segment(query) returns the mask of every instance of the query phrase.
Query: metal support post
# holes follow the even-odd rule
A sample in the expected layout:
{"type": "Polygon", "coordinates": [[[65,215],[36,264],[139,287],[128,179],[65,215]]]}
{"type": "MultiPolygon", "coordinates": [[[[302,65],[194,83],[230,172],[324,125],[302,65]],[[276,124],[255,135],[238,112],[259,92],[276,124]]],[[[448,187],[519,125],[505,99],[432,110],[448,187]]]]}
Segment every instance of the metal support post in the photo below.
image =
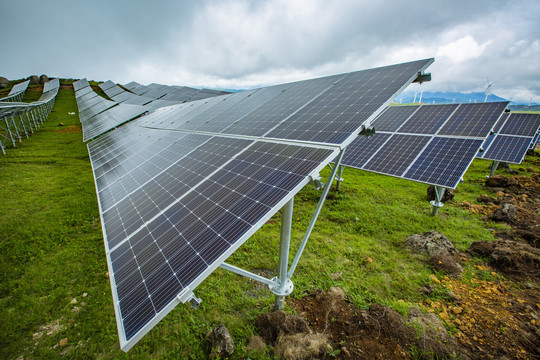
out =
{"type": "Polygon", "coordinates": [[[497,168],[499,164],[499,161],[493,161],[492,164],[491,169],[490,176],[493,176],[494,175],[497,168]]]}
{"type": "Polygon", "coordinates": [[[6,131],[9,136],[10,139],[12,143],[13,147],[16,147],[16,144],[13,135],[9,126],[9,122],[7,117],[4,118],[4,119],[6,126],[6,131]]]}
{"type": "Polygon", "coordinates": [[[29,115],[29,111],[27,111],[23,114],[26,116],[26,119],[28,123],[30,130],[30,131],[33,135],[34,132],[34,129],[32,125],[32,122],[29,115]]]}
{"type": "Polygon", "coordinates": [[[288,275],[287,269],[288,267],[288,259],[290,243],[290,239],[292,220],[294,198],[290,198],[292,199],[283,207],[282,211],[279,258],[279,276],[271,279],[279,283],[278,287],[274,287],[270,286],[271,291],[275,294],[275,306],[278,310],[283,308],[285,296],[289,295],[293,289],[293,284],[288,275]]]}
{"type": "Polygon", "coordinates": [[[436,216],[438,212],[438,209],[444,205],[441,201],[445,191],[445,187],[435,186],[435,191],[436,199],[430,202],[430,203],[433,207],[433,211],[431,215],[436,216]]]}
{"type": "Polygon", "coordinates": [[[24,123],[24,120],[21,112],[20,114],[19,112],[18,117],[19,119],[22,127],[27,138],[29,138],[29,134],[24,123]]]}
{"type": "Polygon", "coordinates": [[[20,134],[19,130],[16,124],[14,116],[12,116],[11,119],[12,124],[14,128],[15,133],[20,143],[21,141],[22,143],[22,138],[20,134]]]}
{"type": "Polygon", "coordinates": [[[344,166],[342,165],[339,166],[338,174],[336,180],[336,191],[339,191],[340,189],[340,185],[343,180],[342,175],[344,168],[344,166]]]}
{"type": "Polygon", "coordinates": [[[304,251],[306,245],[323,205],[332,183],[332,181],[335,177],[337,171],[341,164],[341,161],[344,153],[343,149],[338,156],[338,158],[333,169],[324,189],[308,227],[293,261],[289,270],[288,277],[291,278],[295,270],[303,251],[304,251]]]}

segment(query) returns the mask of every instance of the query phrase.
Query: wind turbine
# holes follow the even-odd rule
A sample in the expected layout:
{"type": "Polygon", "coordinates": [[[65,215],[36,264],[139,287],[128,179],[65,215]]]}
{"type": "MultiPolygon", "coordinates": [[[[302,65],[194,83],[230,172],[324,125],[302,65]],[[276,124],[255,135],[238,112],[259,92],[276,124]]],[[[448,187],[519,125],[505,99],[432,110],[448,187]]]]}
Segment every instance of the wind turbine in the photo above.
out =
{"type": "Polygon", "coordinates": [[[486,94],[484,102],[488,102],[487,101],[490,91],[490,87],[491,89],[492,85],[496,83],[496,81],[494,81],[490,83],[488,77],[487,80],[487,86],[485,92],[485,96],[486,94]]]}

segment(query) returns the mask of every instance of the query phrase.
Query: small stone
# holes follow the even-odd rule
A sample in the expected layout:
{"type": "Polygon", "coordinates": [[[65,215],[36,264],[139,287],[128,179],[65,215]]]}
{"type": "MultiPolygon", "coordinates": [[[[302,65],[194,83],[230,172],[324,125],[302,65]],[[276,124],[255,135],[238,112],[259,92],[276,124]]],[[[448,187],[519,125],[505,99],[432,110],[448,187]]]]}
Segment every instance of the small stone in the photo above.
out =
{"type": "Polygon", "coordinates": [[[372,263],[373,261],[373,259],[369,257],[366,259],[367,264],[368,263],[372,263]]]}
{"type": "Polygon", "coordinates": [[[224,324],[220,324],[212,330],[207,334],[206,339],[212,341],[212,349],[210,354],[210,358],[222,357],[226,357],[230,355],[234,352],[234,341],[228,330],[224,324]]]}
{"type": "Polygon", "coordinates": [[[346,347],[342,347],[341,350],[341,352],[345,355],[343,356],[350,357],[351,355],[349,351],[348,351],[346,347]]]}
{"type": "Polygon", "coordinates": [[[64,126],[64,123],[61,122],[57,125],[60,126],[64,126]]]}
{"type": "Polygon", "coordinates": [[[82,297],[86,297],[89,295],[87,293],[83,293],[82,296],[82,297]]]}
{"type": "Polygon", "coordinates": [[[66,338],[64,338],[60,340],[58,345],[61,347],[63,347],[67,345],[68,339],[66,338]]]}
{"type": "Polygon", "coordinates": [[[109,277],[109,272],[106,272],[105,275],[105,277],[109,277]]]}
{"type": "Polygon", "coordinates": [[[76,298],[73,298],[70,303],[71,304],[77,304],[77,302],[76,298]]]}

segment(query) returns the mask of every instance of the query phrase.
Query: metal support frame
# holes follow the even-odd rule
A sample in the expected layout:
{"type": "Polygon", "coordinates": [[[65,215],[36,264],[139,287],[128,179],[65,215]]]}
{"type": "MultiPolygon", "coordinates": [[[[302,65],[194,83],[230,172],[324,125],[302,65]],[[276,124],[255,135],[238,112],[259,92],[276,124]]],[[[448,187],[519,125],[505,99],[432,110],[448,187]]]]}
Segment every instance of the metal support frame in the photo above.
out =
{"type": "Polygon", "coordinates": [[[499,164],[499,161],[493,161],[492,163],[490,175],[488,176],[492,176],[495,175],[496,170],[499,164]]]}
{"type": "Polygon", "coordinates": [[[340,165],[339,168],[338,173],[336,179],[336,191],[339,191],[340,189],[340,185],[343,180],[342,175],[344,169],[344,165],[340,165]]]}
{"type": "Polygon", "coordinates": [[[314,213],[290,267],[288,268],[289,257],[290,239],[292,224],[292,218],[294,202],[294,197],[287,202],[282,209],[279,258],[278,275],[272,279],[268,279],[261,276],[227,263],[223,263],[219,266],[224,269],[260,282],[268,285],[270,290],[275,294],[275,307],[278,309],[283,309],[285,297],[291,294],[294,288],[294,284],[291,280],[315,224],[320,213],[333,180],[339,168],[342,172],[341,161],[345,150],[341,150],[334,167],[331,167],[332,171],[324,188],[314,213]]]}
{"type": "Polygon", "coordinates": [[[430,203],[433,207],[432,216],[436,216],[438,212],[438,209],[444,205],[441,201],[443,196],[446,189],[446,188],[439,186],[434,186],[435,191],[436,199],[431,201],[430,203]]]}

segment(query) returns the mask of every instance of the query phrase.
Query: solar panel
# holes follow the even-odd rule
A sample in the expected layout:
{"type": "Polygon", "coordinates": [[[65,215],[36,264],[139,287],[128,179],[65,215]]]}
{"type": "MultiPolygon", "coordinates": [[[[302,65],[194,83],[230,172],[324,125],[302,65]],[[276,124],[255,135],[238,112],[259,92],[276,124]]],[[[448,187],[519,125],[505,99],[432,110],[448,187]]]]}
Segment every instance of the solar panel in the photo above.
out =
{"type": "Polygon", "coordinates": [[[104,91],[109,89],[115,86],[116,86],[116,84],[110,80],[107,81],[99,85],[100,88],[104,91]]]}
{"type": "Polygon", "coordinates": [[[28,80],[14,85],[10,91],[8,95],[13,95],[22,92],[26,91],[27,88],[30,82],[30,80],[28,80]]]}
{"type": "Polygon", "coordinates": [[[518,135],[530,137],[535,135],[540,125],[540,114],[513,113],[511,116],[509,116],[506,122],[500,131],[501,134],[518,135]]]}
{"type": "MultiPolygon", "coordinates": [[[[384,129],[394,129],[394,131],[380,131],[375,134],[375,138],[379,137],[380,141],[371,140],[359,135],[347,148],[342,161],[342,165],[449,188],[455,188],[459,181],[479,150],[485,137],[470,138],[476,132],[483,133],[484,129],[491,129],[497,122],[505,107],[497,106],[499,113],[488,107],[488,112],[484,103],[467,104],[466,111],[457,116],[462,105],[393,106],[384,111],[373,123],[377,132],[377,123],[384,129]],[[466,135],[448,137],[438,136],[444,131],[440,129],[453,129],[454,133],[466,133],[466,135]],[[471,114],[472,127],[463,114],[471,114]],[[466,129],[460,131],[459,124],[465,124],[466,129]],[[435,170],[434,174],[428,173],[435,170]],[[466,142],[461,140],[472,140],[466,142]]],[[[487,149],[485,142],[482,149],[487,149]]]]}
{"type": "Polygon", "coordinates": [[[505,122],[499,122],[496,127],[500,129],[498,133],[490,138],[483,144],[484,152],[478,155],[478,157],[490,160],[514,163],[519,164],[523,159],[527,151],[535,141],[540,124],[540,114],[512,113],[505,114],[505,122]]]}
{"type": "MultiPolygon", "coordinates": [[[[433,60],[421,61],[291,84],[287,84],[189,102],[159,109],[95,138],[88,146],[96,184],[112,289],[122,349],[126,351],[132,346],[177,304],[188,300],[192,291],[263,224],[296,194],[338,154],[341,148],[326,143],[345,144],[352,139],[365,121],[370,121],[395,94],[415,79],[433,60]],[[259,134],[275,137],[294,126],[299,126],[300,132],[277,139],[263,138],[259,134]],[[264,113],[271,110],[271,106],[280,106],[278,115],[264,117],[264,113]],[[316,119],[315,127],[310,126],[309,119],[316,119]],[[320,143],[310,144],[300,141],[305,139],[320,143]]],[[[121,104],[89,119],[98,120],[124,105],[121,104]]]]}
{"type": "Polygon", "coordinates": [[[533,139],[533,140],[530,145],[530,149],[535,149],[536,146],[540,140],[540,133],[537,133],[533,139]]]}
{"type": "Polygon", "coordinates": [[[43,94],[52,90],[59,89],[60,85],[59,79],[58,78],[54,78],[56,79],[51,80],[44,84],[43,90],[43,94]]]}
{"type": "Polygon", "coordinates": [[[371,159],[363,168],[363,169],[375,172],[397,176],[402,176],[404,172],[431,139],[429,136],[419,136],[395,134],[390,139],[371,159]]]}
{"type": "Polygon", "coordinates": [[[507,106],[508,102],[491,102],[489,103],[482,103],[460,104],[459,107],[448,122],[438,133],[440,135],[478,137],[487,137],[495,124],[485,120],[497,115],[497,119],[507,106]]]}
{"type": "Polygon", "coordinates": [[[90,86],[86,86],[88,87],[81,88],[78,90],[76,90],[76,97],[79,97],[86,94],[91,93],[97,95],[90,86]]]}
{"type": "Polygon", "coordinates": [[[141,85],[141,84],[138,83],[134,81],[133,81],[129,83],[124,85],[124,89],[125,87],[126,89],[131,91],[133,89],[141,85]]]}
{"type": "Polygon", "coordinates": [[[393,132],[397,130],[410,116],[420,108],[420,106],[412,105],[414,106],[392,106],[387,108],[373,121],[372,125],[376,131],[384,131],[393,132]]]}
{"type": "Polygon", "coordinates": [[[428,134],[435,134],[448,119],[453,112],[458,108],[458,105],[430,105],[428,106],[422,106],[399,128],[398,132],[403,133],[428,134]]]}
{"type": "Polygon", "coordinates": [[[532,137],[522,137],[502,135],[497,135],[492,144],[482,157],[489,160],[508,162],[517,164],[521,163],[532,141],[532,137]]]}
{"type": "Polygon", "coordinates": [[[86,78],[84,78],[74,82],[73,85],[75,91],[78,91],[84,88],[89,87],[90,87],[90,85],[86,78]]]}
{"type": "Polygon", "coordinates": [[[107,94],[108,97],[112,99],[115,96],[121,94],[125,92],[126,91],[116,85],[110,87],[103,91],[107,94]]]}
{"type": "Polygon", "coordinates": [[[455,188],[477,153],[483,141],[479,139],[469,139],[451,138],[435,137],[414,163],[404,176],[404,178],[417,181],[448,188],[455,188]]]}
{"type": "Polygon", "coordinates": [[[89,118],[82,122],[83,130],[83,141],[87,141],[92,139],[118,126],[139,116],[147,111],[144,107],[136,105],[131,105],[119,104],[119,105],[112,107],[89,118]]]}
{"type": "Polygon", "coordinates": [[[293,115],[266,136],[270,137],[337,144],[347,142],[350,136],[375,114],[380,108],[389,103],[396,93],[402,90],[403,84],[412,82],[416,77],[420,67],[421,71],[431,63],[428,59],[423,61],[407,63],[351,73],[347,74],[344,78],[293,115]]]}
{"type": "Polygon", "coordinates": [[[129,346],[136,335],[141,336],[152,327],[151,320],[161,318],[179,302],[178,297],[184,289],[193,288],[200,282],[249,237],[250,233],[279,209],[284,201],[290,198],[305,184],[306,176],[315,171],[319,171],[323,162],[335,156],[336,150],[322,149],[311,147],[174,132],[175,139],[169,138],[169,142],[145,142],[146,136],[130,140],[125,151],[119,155],[101,143],[123,141],[134,126],[126,126],[103,136],[88,145],[95,174],[102,173],[96,179],[105,233],[106,243],[117,316],[121,321],[120,335],[122,348],[129,346]],[[140,170],[154,175],[149,180],[134,184],[134,179],[140,179],[132,172],[140,170]],[[123,167],[126,158],[135,161],[140,158],[147,160],[134,169],[123,167]],[[111,192],[120,198],[113,203],[103,201],[111,192]],[[110,176],[112,183],[100,182],[100,178],[110,176]],[[124,189],[120,196],[117,189],[124,189]],[[104,167],[108,167],[106,172],[100,171],[104,167]]]}

